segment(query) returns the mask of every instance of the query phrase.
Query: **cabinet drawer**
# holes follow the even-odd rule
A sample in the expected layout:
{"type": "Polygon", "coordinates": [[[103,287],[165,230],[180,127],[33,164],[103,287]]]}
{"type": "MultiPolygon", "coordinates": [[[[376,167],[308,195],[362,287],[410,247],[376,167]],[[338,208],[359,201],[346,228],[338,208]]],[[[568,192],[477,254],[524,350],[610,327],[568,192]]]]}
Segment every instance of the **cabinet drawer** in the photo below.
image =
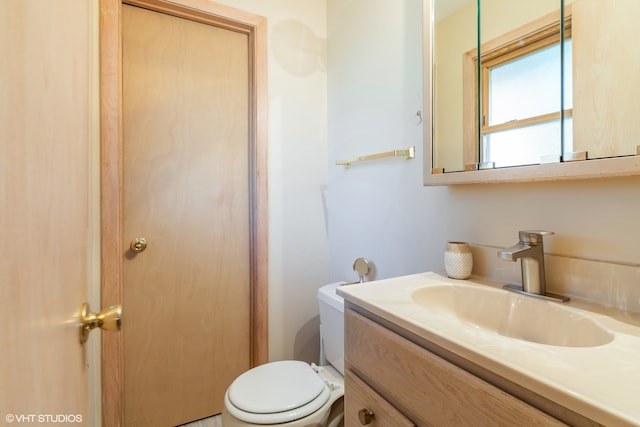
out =
{"type": "Polygon", "coordinates": [[[345,397],[345,426],[349,427],[365,425],[372,427],[415,427],[413,423],[409,420],[388,402],[369,387],[351,371],[347,370],[345,373],[345,386],[349,393],[345,397]],[[370,421],[361,420],[360,411],[370,411],[370,421]]]}
{"type": "MultiPolygon", "coordinates": [[[[353,370],[392,404],[419,425],[450,426],[513,426],[518,425],[561,426],[565,424],[554,418],[404,338],[351,310],[345,310],[345,338],[347,367],[353,370]]],[[[347,397],[351,391],[346,388],[347,397]]]]}

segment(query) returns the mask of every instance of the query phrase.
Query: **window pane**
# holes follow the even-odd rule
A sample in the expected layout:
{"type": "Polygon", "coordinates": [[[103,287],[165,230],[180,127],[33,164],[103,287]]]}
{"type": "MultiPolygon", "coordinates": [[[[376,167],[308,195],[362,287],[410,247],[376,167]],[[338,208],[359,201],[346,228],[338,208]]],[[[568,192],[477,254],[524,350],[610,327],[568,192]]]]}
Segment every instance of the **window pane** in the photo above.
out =
{"type": "Polygon", "coordinates": [[[491,69],[489,76],[489,126],[560,111],[560,61],[560,45],[555,45],[491,69]]]}
{"type": "Polygon", "coordinates": [[[488,134],[484,136],[483,147],[483,162],[494,162],[496,167],[505,167],[540,163],[542,156],[551,155],[560,155],[560,120],[552,122],[540,124],[488,134]]]}

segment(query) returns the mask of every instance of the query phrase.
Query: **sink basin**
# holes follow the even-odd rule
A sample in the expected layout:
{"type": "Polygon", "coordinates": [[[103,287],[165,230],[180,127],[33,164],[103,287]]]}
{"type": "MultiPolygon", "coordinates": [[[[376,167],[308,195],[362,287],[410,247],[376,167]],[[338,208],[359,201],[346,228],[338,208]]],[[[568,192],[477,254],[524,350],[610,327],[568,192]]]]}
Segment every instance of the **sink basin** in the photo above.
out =
{"type": "Polygon", "coordinates": [[[411,299],[425,309],[454,318],[465,324],[493,332],[503,336],[551,346],[576,347],[592,347],[604,345],[615,339],[612,333],[578,310],[559,303],[545,301],[503,290],[489,287],[451,284],[423,286],[411,292],[411,299]]]}

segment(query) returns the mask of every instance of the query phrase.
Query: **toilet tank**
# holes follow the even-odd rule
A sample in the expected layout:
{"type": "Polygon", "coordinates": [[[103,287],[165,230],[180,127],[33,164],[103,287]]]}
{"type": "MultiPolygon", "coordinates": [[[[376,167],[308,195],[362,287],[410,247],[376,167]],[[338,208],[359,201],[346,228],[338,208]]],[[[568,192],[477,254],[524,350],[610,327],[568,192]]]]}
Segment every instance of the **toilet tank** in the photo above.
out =
{"type": "Polygon", "coordinates": [[[318,291],[318,296],[320,320],[320,336],[321,340],[320,345],[320,365],[330,364],[344,376],[344,299],[336,294],[336,289],[345,282],[337,282],[321,287],[318,291]]]}

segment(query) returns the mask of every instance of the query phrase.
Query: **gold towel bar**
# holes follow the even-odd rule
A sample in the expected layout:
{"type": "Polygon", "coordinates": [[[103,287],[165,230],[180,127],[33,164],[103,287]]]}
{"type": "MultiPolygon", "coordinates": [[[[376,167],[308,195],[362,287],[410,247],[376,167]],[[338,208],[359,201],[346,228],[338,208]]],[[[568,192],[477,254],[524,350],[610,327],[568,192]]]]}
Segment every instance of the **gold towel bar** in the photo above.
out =
{"type": "Polygon", "coordinates": [[[355,162],[376,159],[387,157],[405,157],[406,160],[415,158],[415,146],[411,146],[404,149],[399,149],[386,152],[362,156],[348,159],[340,160],[336,161],[336,165],[343,165],[347,168],[351,167],[351,164],[355,162]]]}

